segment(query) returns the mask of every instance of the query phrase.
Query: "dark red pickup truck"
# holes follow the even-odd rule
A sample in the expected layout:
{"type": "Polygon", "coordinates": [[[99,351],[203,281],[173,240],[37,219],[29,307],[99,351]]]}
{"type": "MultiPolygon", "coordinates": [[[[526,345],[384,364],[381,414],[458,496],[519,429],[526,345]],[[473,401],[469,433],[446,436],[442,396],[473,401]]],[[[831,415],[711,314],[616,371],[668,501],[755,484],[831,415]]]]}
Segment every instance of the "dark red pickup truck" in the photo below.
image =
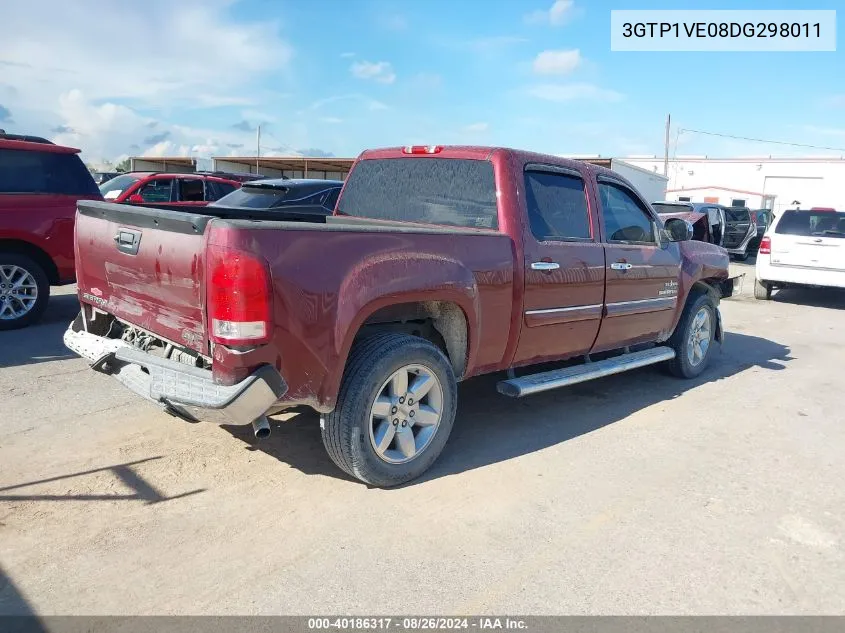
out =
{"type": "Polygon", "coordinates": [[[625,179],[607,169],[550,156],[501,148],[417,146],[363,152],[350,172],[333,216],[309,222],[286,221],[283,215],[241,218],[235,212],[191,214],[98,202],[80,203],[76,227],[77,277],[83,310],[65,334],[66,345],[136,392],[188,419],[226,419],[253,424],[257,437],[270,434],[266,416],[300,404],[320,411],[322,434],[329,455],[340,468],[363,481],[386,487],[417,478],[439,456],[456,418],[457,382],[480,374],[508,370],[498,387],[502,394],[517,397],[658,362],[683,378],[697,376],[707,364],[714,341],[721,341],[720,299],[733,292],[725,249],[690,239],[690,226],[682,220],[663,222],[625,179]],[[534,374],[529,365],[578,358],[586,361],[534,374]]]}

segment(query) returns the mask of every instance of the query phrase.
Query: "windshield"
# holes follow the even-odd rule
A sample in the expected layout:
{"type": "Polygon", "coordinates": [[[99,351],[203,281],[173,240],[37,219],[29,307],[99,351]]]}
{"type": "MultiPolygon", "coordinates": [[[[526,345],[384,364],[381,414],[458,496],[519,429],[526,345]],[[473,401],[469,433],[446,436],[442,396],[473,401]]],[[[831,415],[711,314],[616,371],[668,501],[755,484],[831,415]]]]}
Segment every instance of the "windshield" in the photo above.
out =
{"type": "Polygon", "coordinates": [[[750,222],[750,213],[748,209],[740,208],[729,208],[725,210],[727,222],[750,222]]]}
{"type": "Polygon", "coordinates": [[[121,175],[105,182],[98,187],[105,200],[112,200],[117,198],[126,190],[139,181],[139,178],[131,175],[121,175]]]}
{"type": "Polygon", "coordinates": [[[776,228],[774,233],[802,236],[839,237],[845,237],[845,212],[819,212],[791,210],[784,213],[776,228]]]}
{"type": "Polygon", "coordinates": [[[363,159],[352,169],[337,207],[337,213],[357,217],[467,227],[498,228],[496,190],[492,163],[486,160],[429,158],[363,159]]]}
{"type": "Polygon", "coordinates": [[[692,206],[687,204],[655,203],[652,203],[651,205],[656,212],[660,214],[674,213],[685,213],[693,211],[692,206]]]}

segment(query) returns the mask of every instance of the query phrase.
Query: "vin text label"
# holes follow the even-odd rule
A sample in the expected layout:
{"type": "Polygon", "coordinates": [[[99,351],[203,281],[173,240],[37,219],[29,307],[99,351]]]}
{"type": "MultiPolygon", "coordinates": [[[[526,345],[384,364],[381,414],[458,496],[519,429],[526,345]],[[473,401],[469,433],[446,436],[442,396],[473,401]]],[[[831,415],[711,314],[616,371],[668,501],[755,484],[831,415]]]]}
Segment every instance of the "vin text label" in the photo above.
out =
{"type": "Polygon", "coordinates": [[[836,52],[836,10],[613,10],[611,14],[611,51],[765,52],[836,52]]]}

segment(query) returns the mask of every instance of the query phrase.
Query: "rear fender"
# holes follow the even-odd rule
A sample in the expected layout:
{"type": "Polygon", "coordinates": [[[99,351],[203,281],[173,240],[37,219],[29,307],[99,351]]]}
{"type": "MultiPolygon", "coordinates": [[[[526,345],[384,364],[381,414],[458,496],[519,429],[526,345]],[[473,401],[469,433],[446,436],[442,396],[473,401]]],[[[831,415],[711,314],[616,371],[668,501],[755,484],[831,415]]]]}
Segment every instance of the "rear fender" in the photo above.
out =
{"type": "Polygon", "coordinates": [[[338,361],[331,366],[321,389],[320,402],[329,407],[334,406],[346,361],[358,331],[367,319],[377,311],[392,305],[414,302],[437,301],[454,303],[463,311],[467,324],[467,348],[466,373],[470,373],[474,363],[478,341],[479,295],[473,273],[459,261],[439,255],[420,253],[414,255],[383,253],[360,262],[345,278],[339,290],[337,316],[334,329],[335,353],[338,361]]]}

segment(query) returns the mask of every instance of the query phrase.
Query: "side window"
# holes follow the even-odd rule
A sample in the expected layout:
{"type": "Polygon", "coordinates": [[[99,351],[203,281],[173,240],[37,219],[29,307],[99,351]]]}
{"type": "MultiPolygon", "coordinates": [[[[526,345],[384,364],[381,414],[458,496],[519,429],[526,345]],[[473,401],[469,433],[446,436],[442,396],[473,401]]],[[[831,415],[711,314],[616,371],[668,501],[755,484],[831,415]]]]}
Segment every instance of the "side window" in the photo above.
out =
{"type": "Polygon", "coordinates": [[[236,187],[230,183],[218,181],[206,181],[207,200],[212,201],[217,200],[234,191],[236,187]]]}
{"type": "Polygon", "coordinates": [[[591,233],[585,189],[583,180],[575,176],[546,171],[528,170],[525,175],[526,202],[530,227],[533,235],[539,241],[580,240],[591,240],[591,233]]]}
{"type": "Polygon", "coordinates": [[[179,178],[179,201],[186,202],[205,202],[204,180],[197,178],[188,179],[186,178],[179,178]]]}
{"type": "Polygon", "coordinates": [[[141,186],[137,193],[143,198],[144,202],[155,203],[167,203],[171,201],[171,187],[173,179],[168,178],[166,179],[158,179],[152,180],[141,186]]]}
{"type": "Polygon", "coordinates": [[[330,191],[323,202],[323,206],[329,210],[333,211],[336,205],[339,196],[340,190],[339,188],[335,188],[330,191]]]}
{"type": "Polygon", "coordinates": [[[606,240],[612,242],[656,243],[656,230],[650,216],[639,200],[634,197],[622,187],[604,182],[599,182],[599,189],[605,226],[606,240]]]}

